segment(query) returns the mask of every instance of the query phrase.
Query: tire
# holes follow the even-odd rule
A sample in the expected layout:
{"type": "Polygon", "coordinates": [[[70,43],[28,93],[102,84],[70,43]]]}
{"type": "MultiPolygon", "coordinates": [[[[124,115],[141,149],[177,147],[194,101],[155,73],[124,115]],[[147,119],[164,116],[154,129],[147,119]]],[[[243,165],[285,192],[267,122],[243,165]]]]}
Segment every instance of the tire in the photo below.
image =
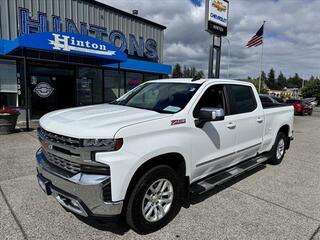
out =
{"type": "Polygon", "coordinates": [[[312,115],[313,111],[311,111],[307,114],[310,116],[312,115]]]}
{"type": "Polygon", "coordinates": [[[161,165],[153,168],[146,172],[140,179],[135,186],[130,195],[128,202],[126,214],[126,221],[129,226],[138,233],[143,234],[147,234],[158,230],[166,225],[177,215],[181,208],[181,203],[180,199],[182,186],[177,173],[170,167],[165,165],[161,165]],[[174,194],[166,194],[161,197],[161,193],[157,196],[151,197],[149,201],[145,195],[149,196],[158,191],[152,191],[151,187],[156,190],[162,180],[162,184],[160,190],[165,184],[166,188],[163,192],[168,193],[172,192],[174,194]],[[147,210],[143,214],[143,207],[147,210]],[[161,212],[159,205],[163,207],[161,212]],[[171,204],[166,202],[164,201],[171,202],[171,204]],[[156,213],[157,210],[158,216],[156,213]]]}
{"type": "Polygon", "coordinates": [[[279,132],[276,138],[276,140],[274,145],[270,153],[271,153],[271,157],[269,158],[268,163],[272,165],[277,165],[281,163],[285,155],[287,143],[287,137],[285,133],[281,132],[279,132]]]}

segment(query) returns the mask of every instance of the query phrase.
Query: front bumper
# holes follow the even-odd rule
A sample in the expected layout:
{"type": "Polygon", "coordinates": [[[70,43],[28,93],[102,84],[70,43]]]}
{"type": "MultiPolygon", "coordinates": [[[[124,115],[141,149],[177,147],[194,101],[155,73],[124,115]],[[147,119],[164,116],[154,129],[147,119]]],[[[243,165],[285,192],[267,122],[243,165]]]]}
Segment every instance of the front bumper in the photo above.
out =
{"type": "Polygon", "coordinates": [[[103,188],[106,186],[111,184],[110,180],[110,176],[90,174],[81,173],[81,172],[71,177],[67,177],[48,164],[45,160],[45,155],[40,148],[36,154],[38,177],[47,183],[51,193],[61,205],[72,212],[86,217],[91,216],[102,217],[106,217],[120,215],[122,210],[123,202],[103,202],[103,188]]]}

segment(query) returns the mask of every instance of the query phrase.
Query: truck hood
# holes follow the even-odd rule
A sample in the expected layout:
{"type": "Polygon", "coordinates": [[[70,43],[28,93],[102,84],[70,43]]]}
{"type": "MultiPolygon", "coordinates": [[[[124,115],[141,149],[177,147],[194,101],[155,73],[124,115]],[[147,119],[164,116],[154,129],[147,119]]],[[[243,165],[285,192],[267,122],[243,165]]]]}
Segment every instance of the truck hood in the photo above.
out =
{"type": "Polygon", "coordinates": [[[40,120],[40,126],[50,132],[66,136],[77,138],[113,138],[118,130],[124,127],[135,124],[162,118],[168,117],[168,115],[158,113],[153,111],[117,105],[105,104],[73,108],[55,111],[44,115],[40,120]]]}

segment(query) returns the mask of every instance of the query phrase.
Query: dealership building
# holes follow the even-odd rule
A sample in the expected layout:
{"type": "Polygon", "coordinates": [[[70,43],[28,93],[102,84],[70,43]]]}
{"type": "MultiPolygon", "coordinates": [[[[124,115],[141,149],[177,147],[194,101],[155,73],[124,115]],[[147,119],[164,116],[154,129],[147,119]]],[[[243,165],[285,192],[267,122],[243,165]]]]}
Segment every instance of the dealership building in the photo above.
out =
{"type": "Polygon", "coordinates": [[[0,0],[0,107],[17,107],[22,110],[22,116],[26,118],[27,122],[31,119],[37,119],[47,112],[64,108],[110,102],[141,83],[153,79],[157,79],[165,77],[171,73],[171,66],[163,64],[164,26],[140,17],[92,0],[0,0]]]}

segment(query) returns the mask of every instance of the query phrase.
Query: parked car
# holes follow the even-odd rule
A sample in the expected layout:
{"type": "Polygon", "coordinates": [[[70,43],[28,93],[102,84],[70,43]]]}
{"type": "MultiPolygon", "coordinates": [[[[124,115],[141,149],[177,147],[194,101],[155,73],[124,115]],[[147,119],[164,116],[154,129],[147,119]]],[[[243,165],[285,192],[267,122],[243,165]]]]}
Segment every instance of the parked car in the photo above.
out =
{"type": "Polygon", "coordinates": [[[36,154],[39,185],[47,195],[51,195],[66,209],[76,214],[86,217],[108,217],[122,214],[129,226],[139,233],[149,233],[160,229],[174,218],[182,206],[190,207],[190,195],[203,194],[214,187],[264,163],[277,164],[281,163],[293,137],[293,106],[279,105],[265,109],[253,84],[240,81],[227,80],[185,79],[164,79],[147,82],[135,88],[112,103],[61,110],[50,113],[41,118],[38,134],[42,146],[36,154]]]}
{"type": "Polygon", "coordinates": [[[305,98],[304,100],[308,102],[314,107],[316,107],[318,104],[318,102],[316,98],[314,97],[312,98],[305,98]]]}
{"type": "Polygon", "coordinates": [[[295,106],[294,107],[294,111],[296,115],[306,115],[304,114],[312,115],[313,111],[313,105],[309,102],[303,99],[290,99],[286,101],[287,104],[295,106]]]}
{"type": "Polygon", "coordinates": [[[269,95],[265,94],[259,94],[260,99],[262,103],[284,103],[283,99],[279,97],[269,95]]]}

